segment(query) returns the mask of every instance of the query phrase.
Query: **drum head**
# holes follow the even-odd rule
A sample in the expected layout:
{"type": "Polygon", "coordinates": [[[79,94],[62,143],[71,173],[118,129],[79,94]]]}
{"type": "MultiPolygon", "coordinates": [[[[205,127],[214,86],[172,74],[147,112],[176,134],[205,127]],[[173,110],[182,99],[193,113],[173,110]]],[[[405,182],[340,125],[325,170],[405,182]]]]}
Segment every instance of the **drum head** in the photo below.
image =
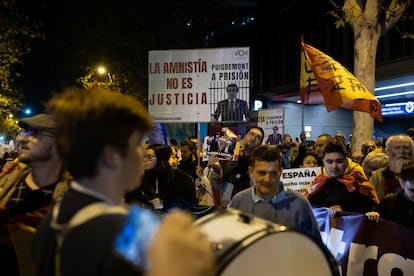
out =
{"type": "Polygon", "coordinates": [[[294,276],[313,275],[324,276],[339,275],[335,262],[329,258],[319,245],[307,236],[295,231],[285,231],[267,235],[246,246],[243,250],[239,251],[232,261],[217,274],[225,276],[244,275],[259,275],[264,276],[269,275],[285,275],[294,276]]]}
{"type": "Polygon", "coordinates": [[[304,233],[261,219],[256,216],[237,210],[229,208],[229,209],[212,213],[199,219],[195,222],[211,241],[217,259],[216,274],[225,276],[256,275],[264,276],[269,275],[282,275],[293,276],[314,275],[323,276],[340,275],[338,265],[326,247],[304,233]]]}

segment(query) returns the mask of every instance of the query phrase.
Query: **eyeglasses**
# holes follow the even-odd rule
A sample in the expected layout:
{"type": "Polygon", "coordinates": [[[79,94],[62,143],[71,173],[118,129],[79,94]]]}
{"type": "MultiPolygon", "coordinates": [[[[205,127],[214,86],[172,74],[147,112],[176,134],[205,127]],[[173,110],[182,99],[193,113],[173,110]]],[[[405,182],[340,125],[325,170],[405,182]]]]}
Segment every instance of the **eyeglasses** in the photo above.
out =
{"type": "Polygon", "coordinates": [[[154,155],[149,154],[144,156],[144,161],[146,159],[151,160],[156,158],[156,156],[154,155]]]}
{"type": "Polygon", "coordinates": [[[29,129],[25,129],[19,134],[22,136],[30,136],[35,137],[37,138],[41,136],[54,137],[54,134],[50,132],[41,130],[33,129],[27,128],[29,129]]]}

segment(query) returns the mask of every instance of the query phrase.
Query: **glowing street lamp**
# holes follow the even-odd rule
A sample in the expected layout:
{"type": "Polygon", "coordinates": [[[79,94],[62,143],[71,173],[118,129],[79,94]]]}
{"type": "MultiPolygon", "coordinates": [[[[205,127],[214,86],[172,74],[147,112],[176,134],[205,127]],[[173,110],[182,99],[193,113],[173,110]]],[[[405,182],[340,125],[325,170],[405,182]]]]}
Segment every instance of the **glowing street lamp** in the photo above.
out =
{"type": "Polygon", "coordinates": [[[100,66],[97,68],[97,72],[102,75],[106,73],[106,68],[102,66],[100,66]]]}
{"type": "Polygon", "coordinates": [[[23,112],[24,112],[25,115],[31,115],[32,113],[32,112],[31,108],[27,107],[28,108],[25,108],[23,112]]]}
{"type": "Polygon", "coordinates": [[[103,66],[99,66],[97,69],[98,74],[103,75],[107,74],[107,75],[109,79],[109,83],[112,83],[112,77],[110,73],[105,70],[107,69],[103,66]]]}

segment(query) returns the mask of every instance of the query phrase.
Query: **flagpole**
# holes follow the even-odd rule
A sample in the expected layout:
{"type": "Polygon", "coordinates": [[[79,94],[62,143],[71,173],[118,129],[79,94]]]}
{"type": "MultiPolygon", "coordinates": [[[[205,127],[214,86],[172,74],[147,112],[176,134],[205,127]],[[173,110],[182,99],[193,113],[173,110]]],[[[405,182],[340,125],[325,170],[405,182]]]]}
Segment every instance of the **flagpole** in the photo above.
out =
{"type": "Polygon", "coordinates": [[[301,114],[301,129],[304,133],[304,104],[305,103],[301,102],[302,107],[301,114]]]}
{"type": "MultiPolygon", "coordinates": [[[[301,111],[301,131],[304,132],[304,103],[302,97],[300,97],[301,99],[302,110],[301,111]]],[[[302,33],[301,38],[301,43],[303,46],[304,40],[304,36],[302,33]]],[[[303,65],[304,64],[300,65],[303,66],[303,65]]]]}
{"type": "Polygon", "coordinates": [[[201,123],[197,122],[197,143],[196,147],[197,153],[197,160],[199,168],[201,166],[200,149],[200,124],[201,123]]]}

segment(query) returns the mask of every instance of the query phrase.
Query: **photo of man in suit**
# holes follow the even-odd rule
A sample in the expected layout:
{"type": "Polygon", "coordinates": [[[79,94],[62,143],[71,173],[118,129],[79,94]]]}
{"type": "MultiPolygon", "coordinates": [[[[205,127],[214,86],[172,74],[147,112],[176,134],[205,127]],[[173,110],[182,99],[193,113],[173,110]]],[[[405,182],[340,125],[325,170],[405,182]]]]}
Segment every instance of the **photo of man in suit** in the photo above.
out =
{"type": "Polygon", "coordinates": [[[219,101],[216,109],[212,117],[214,121],[239,121],[241,122],[249,120],[248,114],[249,110],[247,102],[243,100],[237,98],[237,94],[239,93],[239,87],[234,83],[228,85],[226,89],[228,96],[226,100],[219,101]]]}
{"type": "Polygon", "coordinates": [[[282,144],[282,135],[278,133],[278,126],[274,126],[273,129],[273,133],[269,135],[268,136],[267,141],[266,139],[266,144],[277,145],[282,144]]]}

